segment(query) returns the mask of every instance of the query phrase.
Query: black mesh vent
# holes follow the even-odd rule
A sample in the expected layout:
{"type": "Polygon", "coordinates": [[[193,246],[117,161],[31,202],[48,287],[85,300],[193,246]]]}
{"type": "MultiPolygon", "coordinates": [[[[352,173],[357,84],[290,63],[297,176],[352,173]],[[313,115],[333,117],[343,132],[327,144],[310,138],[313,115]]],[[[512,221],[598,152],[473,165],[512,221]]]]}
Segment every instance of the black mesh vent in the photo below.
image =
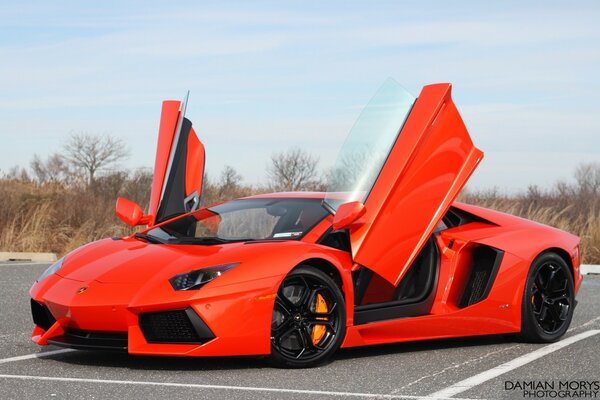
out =
{"type": "Polygon", "coordinates": [[[39,303],[32,299],[31,300],[31,307],[33,322],[38,326],[47,331],[56,321],[46,306],[39,303]]]}
{"type": "Polygon", "coordinates": [[[472,250],[472,260],[471,271],[464,291],[459,306],[462,308],[475,304],[485,299],[488,295],[493,284],[504,253],[503,251],[484,245],[479,245],[472,250]]]}
{"type": "Polygon", "coordinates": [[[203,343],[214,338],[214,335],[198,315],[191,308],[161,312],[139,314],[139,325],[148,343],[203,343]]]}

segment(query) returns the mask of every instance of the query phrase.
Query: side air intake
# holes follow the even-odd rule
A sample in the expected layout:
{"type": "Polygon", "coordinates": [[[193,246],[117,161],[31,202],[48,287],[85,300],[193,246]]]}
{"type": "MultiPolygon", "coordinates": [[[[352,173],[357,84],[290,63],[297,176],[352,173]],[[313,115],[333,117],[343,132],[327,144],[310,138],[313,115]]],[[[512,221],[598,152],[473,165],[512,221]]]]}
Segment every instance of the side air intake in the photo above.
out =
{"type": "Polygon", "coordinates": [[[483,245],[479,245],[472,250],[472,263],[469,277],[459,304],[459,307],[463,308],[477,303],[483,300],[488,296],[495,279],[504,254],[502,250],[483,245]]]}
{"type": "Polygon", "coordinates": [[[37,302],[31,298],[31,309],[33,321],[35,324],[45,330],[48,330],[56,321],[46,306],[37,302]]]}

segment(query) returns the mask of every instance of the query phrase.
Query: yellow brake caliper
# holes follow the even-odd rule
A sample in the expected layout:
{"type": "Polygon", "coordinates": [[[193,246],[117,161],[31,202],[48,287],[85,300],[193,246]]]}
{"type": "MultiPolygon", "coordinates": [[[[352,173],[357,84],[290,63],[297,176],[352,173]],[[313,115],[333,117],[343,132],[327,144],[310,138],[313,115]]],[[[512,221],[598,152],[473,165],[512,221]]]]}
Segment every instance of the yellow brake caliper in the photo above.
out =
{"type": "MultiPolygon", "coordinates": [[[[324,337],[327,329],[325,325],[315,324],[312,329],[311,338],[314,345],[319,344],[324,337]]],[[[316,313],[324,313],[328,312],[328,308],[327,304],[325,300],[321,294],[317,294],[315,298],[315,306],[314,308],[316,313]]],[[[328,317],[317,317],[318,320],[323,320],[327,321],[328,317]]]]}

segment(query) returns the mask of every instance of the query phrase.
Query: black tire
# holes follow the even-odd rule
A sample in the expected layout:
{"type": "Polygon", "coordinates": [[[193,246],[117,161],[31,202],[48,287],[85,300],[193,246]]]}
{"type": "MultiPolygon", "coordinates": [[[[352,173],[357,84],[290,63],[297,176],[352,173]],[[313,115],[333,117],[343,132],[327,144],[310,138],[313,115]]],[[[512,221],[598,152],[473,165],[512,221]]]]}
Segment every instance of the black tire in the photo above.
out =
{"type": "Polygon", "coordinates": [[[278,291],[274,307],[271,329],[271,354],[268,360],[273,366],[284,368],[308,368],[323,364],[331,357],[340,346],[344,338],[346,330],[346,312],[343,294],[332,278],[320,270],[309,266],[300,266],[288,274],[282,283],[278,291]]]}
{"type": "Polygon", "coordinates": [[[542,254],[535,259],[529,271],[522,301],[522,317],[521,332],[517,335],[517,339],[527,342],[542,343],[554,342],[560,339],[568,329],[571,322],[575,306],[573,277],[569,267],[561,257],[554,253],[549,252],[542,254]]]}

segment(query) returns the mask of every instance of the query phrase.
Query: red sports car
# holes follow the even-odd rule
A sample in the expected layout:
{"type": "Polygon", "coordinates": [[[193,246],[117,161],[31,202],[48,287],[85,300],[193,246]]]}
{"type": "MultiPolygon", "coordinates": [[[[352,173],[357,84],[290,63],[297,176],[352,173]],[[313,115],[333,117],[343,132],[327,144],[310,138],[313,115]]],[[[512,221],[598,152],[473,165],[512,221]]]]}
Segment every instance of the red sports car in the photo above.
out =
{"type": "Polygon", "coordinates": [[[451,97],[451,84],[426,85],[416,99],[390,79],[382,87],[361,114],[345,142],[330,174],[327,193],[276,193],[237,199],[204,208],[200,207],[205,150],[185,114],[185,102],[164,101],[148,213],[127,199],[118,198],[116,214],[130,225],[148,226],[132,236],[109,238],[85,245],[62,258],[42,274],[30,290],[35,342],[80,349],[123,350],[132,354],[198,356],[265,355],[278,367],[309,367],[326,361],[338,348],[438,338],[513,333],[523,341],[548,342],[558,340],[570,325],[581,280],[578,236],[503,213],[453,202],[484,154],[474,146],[451,97]]]}

